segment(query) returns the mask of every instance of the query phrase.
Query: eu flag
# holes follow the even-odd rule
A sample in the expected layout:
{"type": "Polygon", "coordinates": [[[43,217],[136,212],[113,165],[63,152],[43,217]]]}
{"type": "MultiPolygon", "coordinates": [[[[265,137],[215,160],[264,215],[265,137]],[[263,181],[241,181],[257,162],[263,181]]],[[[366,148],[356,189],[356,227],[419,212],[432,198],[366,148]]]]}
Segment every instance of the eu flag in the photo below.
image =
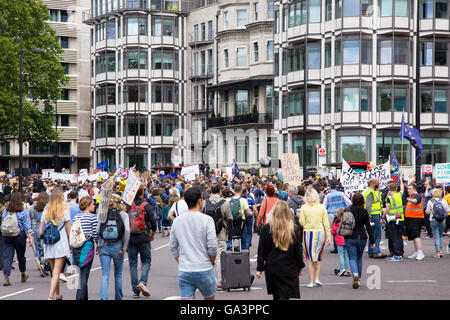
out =
{"type": "Polygon", "coordinates": [[[404,138],[408,140],[418,153],[417,154],[417,160],[420,156],[422,149],[422,144],[421,140],[420,135],[417,129],[410,128],[410,127],[405,124],[404,119],[404,114],[402,117],[402,121],[401,128],[399,134],[400,138],[404,138]]]}
{"type": "Polygon", "coordinates": [[[109,166],[109,162],[108,159],[105,160],[97,164],[97,169],[99,169],[103,171],[107,171],[109,166]]]}

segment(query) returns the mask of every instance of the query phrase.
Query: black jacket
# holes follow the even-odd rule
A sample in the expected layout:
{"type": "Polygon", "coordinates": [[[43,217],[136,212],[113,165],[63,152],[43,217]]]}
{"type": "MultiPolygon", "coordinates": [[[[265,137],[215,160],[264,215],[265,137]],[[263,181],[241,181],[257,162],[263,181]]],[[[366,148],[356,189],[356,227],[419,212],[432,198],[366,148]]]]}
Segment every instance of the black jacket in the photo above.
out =
{"type": "Polygon", "coordinates": [[[372,228],[370,225],[370,219],[369,214],[366,209],[357,208],[353,206],[350,206],[349,211],[354,214],[355,220],[355,227],[351,236],[345,236],[345,239],[358,239],[358,235],[360,239],[367,240],[367,233],[369,236],[369,240],[370,244],[376,243],[373,236],[372,228]]]}

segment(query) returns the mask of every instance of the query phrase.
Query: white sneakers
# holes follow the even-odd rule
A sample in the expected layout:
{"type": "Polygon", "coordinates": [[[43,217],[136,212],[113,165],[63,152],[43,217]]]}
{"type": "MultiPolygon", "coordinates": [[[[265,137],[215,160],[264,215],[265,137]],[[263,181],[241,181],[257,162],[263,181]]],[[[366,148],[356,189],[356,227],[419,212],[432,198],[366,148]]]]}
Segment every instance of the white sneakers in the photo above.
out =
{"type": "Polygon", "coordinates": [[[419,261],[423,260],[425,257],[422,251],[417,251],[419,252],[413,252],[415,253],[410,256],[408,256],[408,259],[415,259],[419,261]]]}

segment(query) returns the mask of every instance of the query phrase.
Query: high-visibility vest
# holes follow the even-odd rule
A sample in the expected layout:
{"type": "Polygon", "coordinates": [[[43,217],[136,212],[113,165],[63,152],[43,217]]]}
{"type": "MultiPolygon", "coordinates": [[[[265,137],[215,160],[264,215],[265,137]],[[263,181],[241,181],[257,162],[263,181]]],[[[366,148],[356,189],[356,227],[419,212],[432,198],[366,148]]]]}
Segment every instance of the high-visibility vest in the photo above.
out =
{"type": "Polygon", "coordinates": [[[388,200],[390,204],[390,208],[388,214],[389,215],[393,215],[401,214],[401,218],[397,220],[400,221],[404,221],[404,214],[402,196],[402,195],[398,192],[391,196],[388,196],[388,200]]]}
{"type": "MultiPolygon", "coordinates": [[[[450,206],[450,194],[448,194],[444,196],[444,198],[450,206]]],[[[448,212],[448,215],[450,215],[450,212],[448,212]]]]}
{"type": "Polygon", "coordinates": [[[371,208],[367,208],[367,211],[372,215],[382,214],[382,208],[381,197],[381,193],[378,191],[373,190],[372,188],[368,188],[364,193],[364,199],[366,203],[367,199],[367,198],[369,194],[372,194],[373,196],[373,201],[372,206],[371,208]]]}
{"type": "Polygon", "coordinates": [[[420,203],[416,204],[415,204],[410,201],[408,201],[406,206],[405,213],[405,217],[410,218],[424,218],[423,198],[421,197],[420,203]]]}

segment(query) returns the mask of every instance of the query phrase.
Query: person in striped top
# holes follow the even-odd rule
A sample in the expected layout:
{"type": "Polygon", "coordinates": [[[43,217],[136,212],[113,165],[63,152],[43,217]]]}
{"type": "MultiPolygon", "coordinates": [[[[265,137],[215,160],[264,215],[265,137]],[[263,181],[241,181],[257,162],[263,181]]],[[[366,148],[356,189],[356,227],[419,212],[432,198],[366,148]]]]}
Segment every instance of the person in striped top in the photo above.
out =
{"type": "MultiPolygon", "coordinates": [[[[81,212],[75,216],[74,221],[80,220],[82,230],[87,240],[85,241],[92,241],[95,243],[95,247],[98,245],[97,218],[95,214],[93,213],[95,209],[95,201],[90,197],[83,197],[80,201],[79,205],[81,212]]],[[[92,258],[91,262],[81,268],[80,267],[79,289],[77,289],[76,300],[88,300],[88,280],[93,260],[92,258]]]]}

